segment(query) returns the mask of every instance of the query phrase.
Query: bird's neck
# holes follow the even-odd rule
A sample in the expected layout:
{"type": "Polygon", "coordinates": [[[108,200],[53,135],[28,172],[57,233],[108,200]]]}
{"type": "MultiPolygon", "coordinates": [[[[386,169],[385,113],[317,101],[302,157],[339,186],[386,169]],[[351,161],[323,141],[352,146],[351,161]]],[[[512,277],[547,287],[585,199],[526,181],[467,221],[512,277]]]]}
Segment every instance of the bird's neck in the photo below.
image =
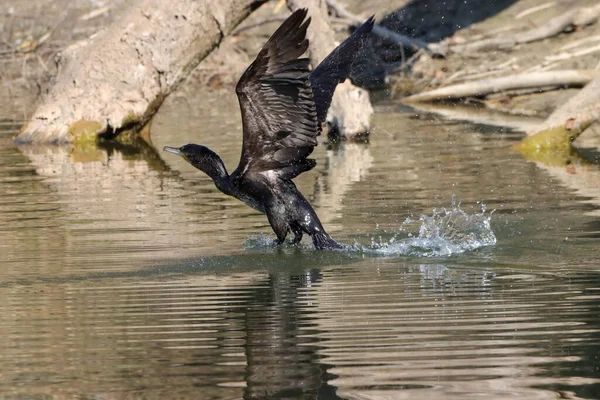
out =
{"type": "Polygon", "coordinates": [[[216,187],[221,191],[227,194],[231,192],[232,185],[230,175],[229,175],[221,158],[217,156],[210,164],[207,168],[203,168],[203,172],[204,172],[213,180],[216,187]]]}
{"type": "Polygon", "coordinates": [[[225,176],[220,177],[217,179],[212,178],[214,182],[216,187],[222,192],[231,196],[234,190],[233,184],[229,175],[225,175],[225,176]]]}

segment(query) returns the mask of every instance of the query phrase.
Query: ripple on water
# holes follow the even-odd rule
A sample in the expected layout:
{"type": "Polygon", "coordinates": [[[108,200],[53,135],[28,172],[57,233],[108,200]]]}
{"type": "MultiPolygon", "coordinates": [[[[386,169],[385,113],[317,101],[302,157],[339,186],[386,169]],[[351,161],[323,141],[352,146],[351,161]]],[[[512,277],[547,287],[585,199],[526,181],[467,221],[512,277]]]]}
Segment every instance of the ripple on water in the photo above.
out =
{"type": "Polygon", "coordinates": [[[458,268],[437,264],[401,264],[390,258],[371,258],[349,265],[292,271],[283,264],[270,273],[258,268],[250,271],[224,275],[193,273],[172,280],[140,276],[121,279],[93,278],[50,285],[13,286],[1,289],[6,301],[0,304],[0,313],[5,316],[0,323],[3,373],[0,392],[22,396],[60,393],[71,398],[94,392],[119,397],[133,394],[137,396],[197,398],[200,390],[204,398],[269,398],[285,392],[289,398],[375,399],[384,398],[554,398],[559,394],[573,398],[593,398],[600,385],[596,371],[600,328],[597,302],[600,276],[587,274],[557,274],[458,268]]]}
{"type": "Polygon", "coordinates": [[[384,259],[377,271],[338,270],[325,272],[320,288],[305,289],[315,294],[312,308],[319,327],[318,336],[322,344],[320,351],[324,363],[333,366],[329,371],[335,378],[329,383],[338,388],[340,397],[353,399],[372,398],[400,399],[421,398],[555,398],[558,386],[567,393],[574,388],[585,395],[600,389],[600,380],[595,373],[580,373],[583,365],[596,362],[587,355],[599,332],[599,324],[592,321],[597,311],[592,311],[593,299],[577,305],[569,299],[599,277],[582,276],[580,282],[564,285],[571,280],[554,276],[454,269],[442,265],[398,266],[384,259]]]}
{"type": "MultiPolygon", "coordinates": [[[[598,218],[597,168],[591,165],[585,181],[579,169],[554,171],[525,161],[508,149],[518,135],[430,118],[412,119],[402,113],[384,111],[376,113],[371,143],[317,146],[318,167],[296,180],[332,236],[346,243],[361,242],[344,252],[315,252],[309,240],[299,247],[274,250],[267,236],[247,241],[246,251],[239,245],[256,232],[271,232],[265,217],[215,191],[213,183],[180,160],[162,161],[158,156],[125,146],[80,153],[68,148],[15,148],[7,136],[0,134],[0,360],[0,394],[17,398],[327,398],[362,399],[599,398],[600,320],[597,238],[598,218]],[[454,192],[464,205],[439,209],[454,192]],[[481,212],[481,200],[497,213],[481,212]]],[[[153,122],[153,138],[158,145],[197,141],[198,118],[174,113],[173,120],[165,124],[168,109],[153,122]]],[[[212,134],[201,137],[232,166],[239,160],[240,131],[236,121],[224,118],[212,134]]],[[[186,99],[184,107],[213,112],[220,107],[200,107],[186,99]]]]}

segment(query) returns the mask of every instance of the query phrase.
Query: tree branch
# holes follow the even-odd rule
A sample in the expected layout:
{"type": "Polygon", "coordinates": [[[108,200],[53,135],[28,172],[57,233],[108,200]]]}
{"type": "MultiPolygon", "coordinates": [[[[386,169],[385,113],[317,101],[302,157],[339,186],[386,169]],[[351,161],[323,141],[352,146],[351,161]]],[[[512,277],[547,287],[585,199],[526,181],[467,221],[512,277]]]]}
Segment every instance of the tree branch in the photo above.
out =
{"type": "Polygon", "coordinates": [[[562,71],[550,71],[529,73],[512,75],[496,78],[487,79],[448,86],[406,97],[404,100],[408,102],[420,102],[446,100],[450,100],[468,97],[479,97],[508,90],[534,88],[553,87],[557,86],[580,87],[584,86],[597,76],[600,76],[600,71],[590,70],[564,70],[562,71]]]}

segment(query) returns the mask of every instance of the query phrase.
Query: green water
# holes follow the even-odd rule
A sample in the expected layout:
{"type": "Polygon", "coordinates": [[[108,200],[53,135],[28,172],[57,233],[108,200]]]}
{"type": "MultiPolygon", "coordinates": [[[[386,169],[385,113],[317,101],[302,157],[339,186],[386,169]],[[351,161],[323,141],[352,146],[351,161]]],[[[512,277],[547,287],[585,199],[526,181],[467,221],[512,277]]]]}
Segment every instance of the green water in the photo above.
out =
{"type": "MultiPolygon", "coordinates": [[[[327,230],[337,240],[364,250],[378,244],[393,251],[315,252],[307,239],[302,246],[277,250],[265,244],[273,237],[265,217],[217,192],[210,181],[177,158],[133,145],[104,145],[100,150],[74,151],[68,147],[15,147],[11,140],[19,124],[0,121],[0,381],[0,395],[5,398],[76,398],[337,399],[600,398],[600,171],[598,167],[553,168],[527,162],[508,148],[522,135],[503,128],[450,121],[385,104],[377,107],[370,143],[317,147],[318,167],[298,180],[299,187],[309,197],[327,230]],[[447,256],[406,256],[394,245],[419,236],[419,217],[450,206],[453,194],[466,215],[476,215],[485,203],[497,244],[447,256]]],[[[179,98],[169,102],[153,123],[152,136],[156,148],[199,141],[222,155],[230,171],[236,167],[241,139],[237,109],[224,115],[214,104],[179,98]]]]}

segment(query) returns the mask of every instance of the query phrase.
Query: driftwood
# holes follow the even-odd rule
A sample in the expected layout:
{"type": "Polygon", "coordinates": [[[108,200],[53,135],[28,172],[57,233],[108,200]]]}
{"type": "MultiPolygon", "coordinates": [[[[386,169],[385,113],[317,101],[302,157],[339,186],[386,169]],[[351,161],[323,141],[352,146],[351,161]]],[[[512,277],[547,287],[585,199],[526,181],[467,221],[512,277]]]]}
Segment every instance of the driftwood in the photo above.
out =
{"type": "Polygon", "coordinates": [[[509,90],[533,88],[562,87],[581,87],[592,81],[595,77],[600,76],[600,71],[596,70],[564,70],[562,71],[548,71],[527,73],[487,79],[452,85],[406,97],[404,100],[408,102],[421,102],[458,99],[468,97],[478,97],[509,90]]]}
{"type": "Polygon", "coordinates": [[[582,57],[596,52],[600,52],[600,45],[594,45],[594,46],[583,48],[579,48],[570,52],[563,51],[557,54],[550,55],[545,57],[543,62],[527,69],[526,72],[543,71],[551,69],[556,68],[558,64],[564,61],[579,57],[582,57]]]}
{"type": "Polygon", "coordinates": [[[514,34],[515,35],[504,35],[500,37],[485,39],[473,42],[462,44],[458,44],[451,47],[451,50],[455,52],[468,52],[514,47],[515,45],[533,42],[554,36],[559,34],[570,28],[577,26],[584,26],[596,22],[600,16],[600,4],[592,7],[584,7],[575,9],[552,19],[545,24],[527,31],[514,34]]]}
{"type": "MultiPolygon", "coordinates": [[[[334,127],[332,131],[337,133],[344,138],[351,138],[368,133],[370,129],[370,121],[373,111],[367,90],[352,85],[348,80],[343,84],[338,86],[335,92],[327,118],[328,123],[334,127]]],[[[287,0],[288,7],[293,11],[299,8],[308,8],[311,21],[307,34],[309,41],[309,52],[312,63],[316,65],[324,59],[336,46],[334,39],[334,32],[330,26],[328,21],[326,5],[318,0],[287,0]]]]}
{"type": "Polygon", "coordinates": [[[249,0],[224,0],[217,4],[209,0],[175,0],[167,2],[156,0],[133,0],[127,7],[123,16],[106,29],[85,41],[77,43],[63,52],[58,61],[59,70],[56,82],[49,90],[43,101],[17,138],[17,142],[68,142],[88,138],[93,138],[102,133],[117,133],[121,130],[140,127],[147,123],[162,102],[203,58],[209,54],[229,32],[255,8],[265,1],[249,0]]]}

